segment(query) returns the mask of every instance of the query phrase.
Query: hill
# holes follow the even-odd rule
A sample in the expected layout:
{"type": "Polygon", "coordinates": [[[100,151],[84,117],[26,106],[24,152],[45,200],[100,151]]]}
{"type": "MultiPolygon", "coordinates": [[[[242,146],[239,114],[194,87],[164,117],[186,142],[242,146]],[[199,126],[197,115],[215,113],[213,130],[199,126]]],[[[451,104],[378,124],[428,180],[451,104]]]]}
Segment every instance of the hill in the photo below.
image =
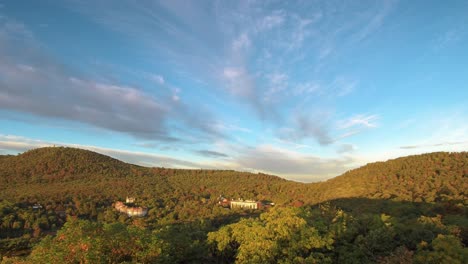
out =
{"type": "Polygon", "coordinates": [[[98,153],[81,149],[57,147],[46,147],[44,148],[34,149],[15,156],[3,156],[0,160],[0,172],[2,176],[0,180],[9,184],[44,183],[59,182],[63,182],[80,179],[89,179],[90,176],[96,174],[110,174],[122,177],[131,173],[131,169],[137,167],[98,153]]]}
{"type": "Polygon", "coordinates": [[[363,198],[390,199],[400,201],[429,202],[455,200],[467,203],[468,177],[468,152],[448,153],[440,152],[404,157],[384,162],[371,163],[324,182],[306,184],[290,181],[271,175],[219,170],[192,170],[157,168],[148,168],[125,163],[107,156],[86,150],[61,147],[49,147],[31,150],[16,156],[3,156],[0,160],[0,185],[5,199],[11,190],[20,197],[55,194],[61,197],[78,192],[85,194],[92,193],[114,198],[129,195],[137,195],[144,200],[155,196],[166,196],[168,192],[175,194],[178,198],[186,196],[202,196],[215,199],[221,194],[230,197],[240,197],[249,199],[270,200],[285,204],[299,200],[308,204],[312,204],[333,199],[358,197],[363,198]],[[48,185],[45,190],[41,185],[48,185]]]}
{"type": "Polygon", "coordinates": [[[52,256],[68,255],[71,263],[77,262],[110,263],[129,261],[148,263],[186,263],[279,262],[303,262],[307,259],[313,262],[358,263],[392,263],[420,259],[425,263],[442,243],[455,243],[458,255],[449,258],[462,259],[468,242],[467,192],[468,188],[468,153],[433,153],[399,158],[383,162],[371,163],[324,182],[306,184],[286,180],[276,176],[226,170],[190,170],[143,167],[126,163],[94,152],[75,148],[50,147],[32,150],[15,156],[0,156],[0,256],[27,255],[32,251],[30,263],[57,262],[52,256]],[[219,194],[227,197],[272,201],[277,204],[269,213],[258,210],[230,210],[217,206],[219,194]],[[130,195],[136,198],[135,205],[149,207],[148,215],[144,218],[132,218],[114,211],[112,204],[130,195]],[[70,255],[69,248],[82,246],[88,242],[94,245],[94,256],[104,256],[101,260],[89,259],[90,255],[70,255]],[[255,243],[262,243],[278,250],[265,252],[256,250],[255,243]],[[99,244],[118,234],[117,244],[99,244]],[[57,234],[55,238],[43,238],[48,234],[57,234]],[[93,243],[87,240],[90,236],[97,238],[93,243]],[[250,233],[258,234],[253,241],[250,233]],[[133,248],[118,248],[128,244],[133,248]],[[151,255],[155,252],[164,252],[159,255],[151,255]],[[64,242],[62,236],[71,239],[64,242]],[[50,249],[58,254],[49,254],[50,249]],[[400,254],[404,259],[396,260],[400,254]]]}
{"type": "Polygon", "coordinates": [[[383,162],[379,162],[368,164],[362,167],[349,171],[340,176],[334,178],[320,184],[321,194],[320,200],[326,200],[338,198],[355,197],[360,197],[380,199],[390,199],[400,201],[423,202],[429,202],[456,200],[468,204],[468,152],[454,153],[439,152],[403,157],[383,162]]]}

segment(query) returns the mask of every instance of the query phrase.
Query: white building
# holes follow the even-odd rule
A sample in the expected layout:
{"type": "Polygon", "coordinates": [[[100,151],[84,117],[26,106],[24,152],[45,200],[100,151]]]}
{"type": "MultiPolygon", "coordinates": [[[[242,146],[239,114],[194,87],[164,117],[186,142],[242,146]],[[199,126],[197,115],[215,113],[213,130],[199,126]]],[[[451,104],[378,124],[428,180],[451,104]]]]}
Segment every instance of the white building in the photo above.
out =
{"type": "Polygon", "coordinates": [[[231,201],[230,204],[230,208],[237,208],[254,209],[258,209],[259,207],[259,203],[255,201],[249,200],[239,200],[237,201],[231,201]]]}

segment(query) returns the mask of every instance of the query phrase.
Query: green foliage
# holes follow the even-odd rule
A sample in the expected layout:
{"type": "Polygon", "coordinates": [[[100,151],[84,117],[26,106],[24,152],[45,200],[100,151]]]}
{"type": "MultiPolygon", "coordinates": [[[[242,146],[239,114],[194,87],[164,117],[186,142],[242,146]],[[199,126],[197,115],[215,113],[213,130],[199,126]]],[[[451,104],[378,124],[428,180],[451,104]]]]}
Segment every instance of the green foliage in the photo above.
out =
{"type": "Polygon", "coordinates": [[[6,263],[212,263],[408,263],[466,263],[466,245],[468,241],[467,179],[468,175],[468,153],[432,153],[369,164],[325,182],[306,184],[289,181],[270,175],[230,171],[147,168],[124,163],[98,153],[70,148],[55,147],[37,149],[15,156],[0,156],[0,253],[6,263]],[[226,197],[272,201],[277,205],[269,210],[230,210],[217,206],[217,198],[221,193],[226,197]],[[114,210],[113,203],[131,195],[137,198],[136,205],[148,207],[149,212],[146,218],[131,218],[114,210]]]}
{"type": "Polygon", "coordinates": [[[468,263],[468,249],[462,246],[461,242],[457,237],[450,235],[443,235],[439,234],[429,245],[426,242],[422,242],[419,246],[418,250],[414,258],[414,262],[417,264],[419,263],[436,264],[457,264],[468,263]]]}
{"type": "Polygon", "coordinates": [[[100,224],[85,220],[69,219],[62,229],[53,238],[49,236],[43,239],[34,249],[28,259],[32,263],[118,263],[130,261],[150,263],[159,262],[163,257],[162,252],[166,245],[148,232],[119,223],[107,224],[100,224]]]}
{"type": "Polygon", "coordinates": [[[468,205],[467,193],[468,187],[468,152],[452,153],[438,152],[400,158],[383,162],[372,163],[354,170],[349,171],[342,175],[322,183],[321,188],[332,191],[326,191],[321,194],[320,200],[326,200],[349,197],[364,197],[380,199],[390,199],[400,201],[423,202],[430,203],[434,202],[457,201],[468,205]]]}
{"type": "Polygon", "coordinates": [[[326,262],[331,260],[321,252],[332,249],[333,240],[330,234],[322,234],[306,219],[307,213],[303,209],[291,208],[276,208],[268,212],[261,214],[259,218],[253,219],[243,219],[237,223],[224,226],[219,230],[208,234],[208,242],[216,246],[217,252],[214,252],[228,261],[235,257],[235,263],[305,263],[326,262]]]}

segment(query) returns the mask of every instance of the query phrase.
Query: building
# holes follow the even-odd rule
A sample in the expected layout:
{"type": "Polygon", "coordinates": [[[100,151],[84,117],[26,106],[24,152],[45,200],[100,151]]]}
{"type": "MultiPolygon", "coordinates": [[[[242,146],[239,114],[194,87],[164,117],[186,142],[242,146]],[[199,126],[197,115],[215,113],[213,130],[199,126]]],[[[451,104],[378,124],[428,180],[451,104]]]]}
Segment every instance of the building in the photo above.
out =
{"type": "Polygon", "coordinates": [[[224,198],[221,194],[220,197],[218,199],[218,205],[219,205],[225,208],[230,208],[230,200],[226,198],[224,198]]]}
{"type": "Polygon", "coordinates": [[[230,204],[230,208],[236,208],[253,209],[259,209],[261,206],[261,204],[262,203],[251,200],[239,200],[235,201],[231,201],[230,204]]]}
{"type": "Polygon", "coordinates": [[[122,213],[126,213],[127,215],[131,217],[134,216],[146,216],[148,212],[148,208],[144,207],[136,207],[128,206],[124,203],[120,201],[117,201],[114,206],[116,210],[122,213]]]}
{"type": "Polygon", "coordinates": [[[267,201],[244,200],[240,198],[237,200],[232,200],[228,198],[226,198],[221,195],[218,198],[218,205],[223,207],[226,208],[233,208],[256,209],[266,209],[271,207],[274,206],[274,203],[267,201]]]}
{"type": "Polygon", "coordinates": [[[32,209],[39,210],[37,209],[41,209],[44,207],[40,204],[37,203],[33,205],[32,208],[32,209]]]}
{"type": "Polygon", "coordinates": [[[143,207],[127,207],[127,212],[126,210],[127,215],[131,217],[132,216],[146,216],[148,212],[148,209],[143,207]]]}

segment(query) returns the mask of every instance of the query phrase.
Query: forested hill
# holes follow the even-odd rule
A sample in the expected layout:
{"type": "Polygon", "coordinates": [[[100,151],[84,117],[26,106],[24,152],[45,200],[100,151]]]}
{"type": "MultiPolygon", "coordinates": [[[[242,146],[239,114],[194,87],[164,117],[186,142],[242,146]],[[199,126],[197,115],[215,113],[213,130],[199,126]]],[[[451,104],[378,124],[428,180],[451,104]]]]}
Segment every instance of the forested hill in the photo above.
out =
{"type": "Polygon", "coordinates": [[[370,163],[364,166],[347,172],[342,175],[319,184],[321,192],[320,200],[326,200],[335,198],[350,197],[360,197],[419,202],[429,202],[453,200],[464,201],[465,204],[468,203],[467,197],[468,193],[468,152],[452,153],[440,152],[398,158],[383,162],[370,163]]]}
{"type": "Polygon", "coordinates": [[[2,176],[0,180],[12,183],[31,183],[60,181],[76,179],[86,179],[92,175],[96,174],[120,176],[131,174],[131,168],[136,168],[137,166],[124,163],[116,159],[91,151],[73,148],[55,147],[47,147],[30,150],[16,156],[9,155],[7,156],[0,156],[0,175],[2,176]]]}
{"type": "Polygon", "coordinates": [[[293,182],[271,175],[219,170],[191,170],[156,168],[149,168],[128,164],[107,156],[86,150],[61,147],[48,147],[28,151],[16,156],[0,156],[0,185],[3,193],[8,193],[9,188],[14,187],[15,192],[24,188],[22,195],[56,194],[60,196],[77,192],[90,193],[96,192],[109,197],[121,197],[127,195],[143,195],[145,199],[152,199],[151,195],[166,196],[165,191],[185,196],[202,196],[213,199],[221,194],[231,197],[241,197],[250,199],[271,200],[285,204],[297,201],[311,204],[339,198],[359,197],[424,202],[455,200],[467,203],[468,177],[468,152],[454,153],[440,152],[404,157],[384,162],[371,163],[324,182],[307,184],[293,182]],[[44,190],[43,185],[48,187],[44,190]]]}
{"type": "Polygon", "coordinates": [[[28,151],[15,156],[0,156],[0,259],[5,256],[3,263],[62,263],[64,258],[66,263],[312,263],[413,263],[466,263],[468,252],[465,247],[468,243],[467,197],[468,183],[468,153],[431,153],[369,164],[324,182],[307,184],[290,181],[275,176],[225,170],[190,170],[144,167],[130,164],[90,151],[72,148],[50,147],[28,151]],[[217,205],[219,195],[226,197],[271,201],[277,205],[268,210],[225,209],[217,205]],[[115,210],[113,204],[129,195],[136,198],[135,206],[148,207],[148,214],[141,218],[130,217],[115,210]]]}

